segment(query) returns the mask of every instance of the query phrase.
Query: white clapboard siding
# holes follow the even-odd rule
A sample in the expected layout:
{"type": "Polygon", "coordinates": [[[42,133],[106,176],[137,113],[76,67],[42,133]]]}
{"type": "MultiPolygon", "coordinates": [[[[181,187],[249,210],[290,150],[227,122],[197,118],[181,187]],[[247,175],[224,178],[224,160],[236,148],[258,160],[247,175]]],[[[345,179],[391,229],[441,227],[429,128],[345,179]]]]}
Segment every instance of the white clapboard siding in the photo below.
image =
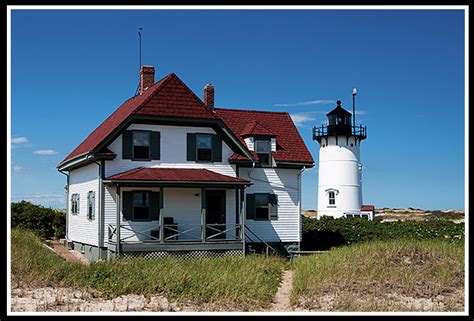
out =
{"type": "Polygon", "coordinates": [[[68,240],[98,246],[99,207],[99,174],[98,165],[94,164],[90,164],[70,171],[69,191],[68,234],[68,240]],[[87,197],[89,191],[95,191],[95,216],[93,220],[89,220],[87,217],[87,197]],[[76,193],[80,195],[79,214],[71,214],[71,195],[76,193]]]}
{"type": "MultiPolygon", "coordinates": [[[[164,188],[164,206],[163,213],[164,217],[173,217],[174,222],[178,224],[178,229],[180,232],[192,229],[190,232],[180,235],[179,240],[196,240],[201,238],[201,189],[197,188],[164,188]]],[[[121,215],[121,223],[125,228],[121,228],[121,238],[127,238],[126,241],[139,241],[149,239],[138,233],[133,233],[131,230],[148,233],[152,229],[159,226],[159,221],[138,222],[124,221],[121,215]]],[[[105,232],[104,234],[108,241],[108,228],[109,224],[116,225],[116,194],[115,187],[107,186],[105,190],[105,232]]],[[[229,229],[235,223],[235,190],[228,190],[226,196],[226,222],[229,229]]],[[[123,187],[120,191],[145,190],[159,191],[159,188],[127,188],[123,187]]],[[[229,231],[229,235],[235,235],[235,232],[229,231]]]]}
{"type": "Polygon", "coordinates": [[[236,173],[235,166],[228,163],[228,158],[234,153],[223,140],[222,145],[222,162],[208,163],[201,163],[186,160],[187,154],[186,146],[187,140],[187,133],[215,133],[214,129],[207,127],[191,127],[160,125],[138,124],[132,124],[126,130],[136,129],[158,131],[160,132],[161,140],[160,149],[161,147],[160,160],[142,161],[133,161],[129,159],[122,159],[122,134],[117,138],[107,147],[117,155],[116,159],[106,162],[105,171],[106,177],[138,167],[157,167],[180,168],[205,168],[221,174],[235,177],[236,173]]]}
{"type": "Polygon", "coordinates": [[[246,189],[246,194],[261,193],[272,193],[278,195],[278,220],[265,221],[245,220],[245,224],[256,234],[262,239],[268,242],[296,242],[300,241],[300,198],[299,170],[293,169],[255,168],[251,169],[247,168],[240,168],[239,173],[241,178],[252,180],[253,185],[246,189]]]}

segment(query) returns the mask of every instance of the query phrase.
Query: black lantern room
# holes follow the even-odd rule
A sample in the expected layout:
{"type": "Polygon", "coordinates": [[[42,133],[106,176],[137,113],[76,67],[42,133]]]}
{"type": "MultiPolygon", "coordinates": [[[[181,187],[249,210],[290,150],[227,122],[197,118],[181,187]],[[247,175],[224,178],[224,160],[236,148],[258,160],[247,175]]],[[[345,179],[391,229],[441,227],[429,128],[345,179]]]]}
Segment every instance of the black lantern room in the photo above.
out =
{"type": "Polygon", "coordinates": [[[351,135],[352,129],[351,123],[352,121],[352,114],[346,110],[341,106],[341,102],[339,99],[336,103],[337,105],[335,109],[326,114],[327,118],[327,133],[329,136],[346,135],[351,135]]]}
{"type": "Polygon", "coordinates": [[[329,136],[335,136],[337,141],[337,136],[347,136],[345,137],[354,136],[359,142],[367,137],[366,127],[361,125],[357,126],[353,125],[352,122],[354,120],[352,114],[341,106],[341,101],[339,100],[336,102],[337,106],[333,110],[326,114],[327,118],[327,126],[323,125],[319,127],[313,127],[313,140],[320,142],[322,138],[328,139],[329,136]]]}

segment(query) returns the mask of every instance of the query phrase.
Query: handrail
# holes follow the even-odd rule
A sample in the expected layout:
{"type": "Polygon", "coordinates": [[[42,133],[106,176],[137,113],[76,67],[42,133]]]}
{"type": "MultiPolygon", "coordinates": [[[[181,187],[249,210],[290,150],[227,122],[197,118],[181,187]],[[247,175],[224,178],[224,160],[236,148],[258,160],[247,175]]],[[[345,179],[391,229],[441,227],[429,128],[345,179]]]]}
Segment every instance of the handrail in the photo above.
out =
{"type": "MultiPolygon", "coordinates": [[[[235,229],[240,228],[240,224],[235,224],[229,228],[228,228],[223,231],[219,229],[212,227],[213,225],[216,226],[228,226],[225,224],[209,224],[205,226],[208,228],[216,231],[220,233],[218,233],[206,238],[206,240],[208,240],[222,234],[226,233],[230,231],[237,230],[235,229]]],[[[240,235],[239,237],[235,237],[235,240],[240,240],[240,235]]]]}
{"type": "MultiPolygon", "coordinates": [[[[164,231],[170,231],[172,234],[163,237],[163,241],[167,241],[172,242],[177,241],[178,236],[187,236],[187,239],[180,239],[183,241],[193,241],[202,240],[201,235],[203,225],[199,224],[194,225],[186,224],[182,224],[179,226],[184,227],[184,230],[177,229],[177,224],[163,224],[164,231]]],[[[160,225],[157,225],[138,230],[136,227],[131,227],[120,223],[120,229],[132,232],[131,235],[124,236],[121,232],[120,242],[124,241],[131,242],[141,242],[140,240],[134,241],[128,240],[139,235],[143,236],[150,240],[159,242],[162,239],[158,236],[154,236],[150,233],[146,233],[160,228],[160,225]]],[[[206,237],[205,240],[215,240],[217,236],[242,228],[241,224],[206,224],[205,228],[218,232],[206,237]],[[218,227],[225,227],[225,229],[221,229],[218,227]]],[[[109,242],[115,242],[114,236],[116,236],[117,230],[117,226],[113,224],[108,224],[108,238],[109,242]]],[[[237,241],[241,239],[240,234],[237,236],[233,236],[227,240],[237,241]]]]}
{"type": "MultiPolygon", "coordinates": [[[[317,140],[319,137],[324,136],[328,136],[328,126],[322,125],[319,127],[314,126],[312,132],[313,130],[313,140],[317,140]]],[[[351,135],[358,136],[367,137],[367,126],[364,126],[361,125],[357,126],[347,126],[351,128],[351,135]]]]}
{"type": "Polygon", "coordinates": [[[263,240],[257,235],[246,225],[245,224],[245,229],[248,231],[254,236],[262,243],[263,243],[275,253],[276,253],[276,250],[271,246],[263,240]]]}

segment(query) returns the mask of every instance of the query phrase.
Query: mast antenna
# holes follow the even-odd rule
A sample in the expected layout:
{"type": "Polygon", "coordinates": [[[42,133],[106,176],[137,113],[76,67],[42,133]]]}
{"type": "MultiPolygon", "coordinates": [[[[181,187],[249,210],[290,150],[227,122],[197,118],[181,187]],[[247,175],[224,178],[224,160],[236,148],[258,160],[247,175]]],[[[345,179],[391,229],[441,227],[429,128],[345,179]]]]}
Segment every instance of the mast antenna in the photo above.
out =
{"type": "Polygon", "coordinates": [[[137,88],[135,94],[135,96],[139,94],[140,94],[141,76],[140,71],[141,73],[142,60],[142,56],[141,39],[141,32],[143,28],[141,27],[139,27],[138,36],[139,34],[139,80],[137,88]]]}
{"type": "Polygon", "coordinates": [[[139,67],[141,70],[142,62],[142,46],[141,42],[142,44],[141,37],[141,32],[143,28],[141,27],[139,27],[138,36],[139,34],[139,67]]]}

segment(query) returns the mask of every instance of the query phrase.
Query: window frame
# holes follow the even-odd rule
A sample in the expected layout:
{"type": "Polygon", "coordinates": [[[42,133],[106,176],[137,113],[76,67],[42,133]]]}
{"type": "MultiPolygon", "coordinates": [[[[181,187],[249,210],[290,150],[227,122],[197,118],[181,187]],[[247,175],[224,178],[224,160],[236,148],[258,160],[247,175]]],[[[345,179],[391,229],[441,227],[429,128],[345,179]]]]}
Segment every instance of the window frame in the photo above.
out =
{"type": "Polygon", "coordinates": [[[262,167],[273,167],[273,160],[271,138],[269,137],[254,137],[254,150],[257,155],[258,155],[259,159],[259,165],[262,167]],[[268,143],[269,151],[268,153],[259,153],[258,150],[258,146],[260,142],[268,143]],[[262,163],[260,159],[260,155],[264,154],[262,155],[268,155],[268,163],[262,163]]]}
{"type": "Polygon", "coordinates": [[[71,194],[71,215],[78,215],[79,213],[79,204],[80,206],[79,199],[79,195],[78,193],[75,193],[71,194]]]}
{"type": "Polygon", "coordinates": [[[93,220],[95,219],[95,191],[88,191],[87,198],[87,219],[89,220],[93,220]],[[93,199],[94,200],[91,204],[91,199],[93,199]]]}
{"type": "Polygon", "coordinates": [[[134,190],[136,191],[132,191],[132,221],[145,222],[152,221],[151,218],[151,191],[147,190],[134,190]],[[142,194],[146,193],[147,194],[147,198],[148,206],[135,206],[135,201],[134,203],[135,198],[135,194],[139,194],[138,193],[142,194]],[[148,209],[148,218],[145,219],[141,218],[136,218],[135,215],[135,207],[147,207],[148,209]]]}
{"type": "Polygon", "coordinates": [[[270,221],[270,193],[254,193],[254,203],[255,211],[254,220],[259,221],[270,221]],[[266,196],[266,206],[260,206],[267,209],[267,214],[266,218],[258,218],[257,215],[257,197],[260,196],[266,196]]]}
{"type": "Polygon", "coordinates": [[[328,203],[330,206],[334,206],[336,205],[335,202],[335,198],[336,194],[335,191],[328,191],[328,203]],[[331,196],[332,193],[332,198],[331,196]]]}
{"type": "Polygon", "coordinates": [[[214,156],[213,143],[213,135],[215,134],[207,133],[195,133],[195,139],[196,151],[195,149],[196,157],[196,162],[205,163],[213,163],[214,156]],[[198,146],[198,140],[200,136],[206,136],[210,138],[210,159],[208,160],[203,160],[199,159],[199,154],[198,150],[200,149],[198,146]]]}
{"type": "Polygon", "coordinates": [[[149,130],[131,130],[132,134],[132,160],[135,161],[150,161],[151,159],[151,138],[152,140],[151,133],[153,131],[149,130]],[[148,137],[148,158],[139,158],[135,157],[135,150],[134,137],[135,133],[147,133],[148,137]]]}

